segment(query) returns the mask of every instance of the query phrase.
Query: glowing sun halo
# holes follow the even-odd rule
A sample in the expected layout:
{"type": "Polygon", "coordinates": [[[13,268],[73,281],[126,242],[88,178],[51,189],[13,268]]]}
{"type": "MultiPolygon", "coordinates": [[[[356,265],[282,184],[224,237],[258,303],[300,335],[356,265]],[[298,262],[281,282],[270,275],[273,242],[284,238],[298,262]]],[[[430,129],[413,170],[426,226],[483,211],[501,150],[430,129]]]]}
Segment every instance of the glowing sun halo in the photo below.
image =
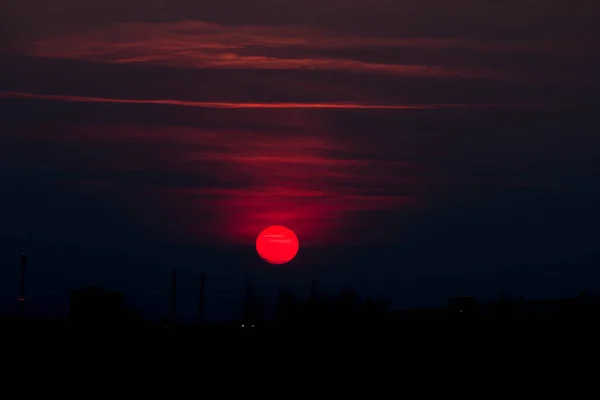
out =
{"type": "Polygon", "coordinates": [[[258,236],[256,240],[256,250],[260,257],[270,264],[285,264],[292,260],[296,255],[299,249],[299,242],[297,237],[293,231],[283,226],[272,226],[263,230],[258,236]]]}

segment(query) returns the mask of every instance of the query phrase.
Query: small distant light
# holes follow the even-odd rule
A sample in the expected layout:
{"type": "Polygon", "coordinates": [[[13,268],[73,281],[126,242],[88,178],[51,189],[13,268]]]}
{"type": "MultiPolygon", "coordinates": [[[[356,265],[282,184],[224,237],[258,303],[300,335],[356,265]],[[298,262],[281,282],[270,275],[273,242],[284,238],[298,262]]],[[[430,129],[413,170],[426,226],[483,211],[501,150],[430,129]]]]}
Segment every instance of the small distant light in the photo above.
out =
{"type": "Polygon", "coordinates": [[[252,325],[252,328],[256,327],[254,326],[256,325],[252,325]]]}
{"type": "Polygon", "coordinates": [[[23,297],[19,297],[18,300],[21,301],[25,301],[25,298],[23,297]]]}
{"type": "Polygon", "coordinates": [[[243,324],[240,326],[243,328],[246,326],[243,324]]]}
{"type": "Polygon", "coordinates": [[[461,308],[460,312],[462,313],[463,311],[461,308]]]}

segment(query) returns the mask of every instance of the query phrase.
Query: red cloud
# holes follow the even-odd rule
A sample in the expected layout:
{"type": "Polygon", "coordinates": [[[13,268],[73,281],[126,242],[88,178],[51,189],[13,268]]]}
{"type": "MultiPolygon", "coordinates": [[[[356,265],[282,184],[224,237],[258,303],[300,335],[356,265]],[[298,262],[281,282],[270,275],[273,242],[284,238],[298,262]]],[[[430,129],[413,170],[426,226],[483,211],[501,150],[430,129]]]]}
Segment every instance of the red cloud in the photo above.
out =
{"type": "Polygon", "coordinates": [[[311,56],[297,57],[285,55],[296,49],[337,50],[371,48],[445,48],[466,49],[474,51],[525,51],[532,48],[543,49],[549,46],[543,43],[533,44],[513,44],[480,42],[462,39],[426,39],[366,38],[337,35],[312,28],[296,26],[273,27],[255,26],[225,26],[197,21],[185,21],[176,23],[126,23],[87,33],[48,37],[35,43],[30,51],[36,56],[76,59],[110,63],[145,63],[180,67],[237,69],[325,70],[358,72],[376,74],[426,77],[430,76],[488,78],[504,78],[509,77],[506,73],[474,68],[459,68],[430,65],[419,65],[369,62],[342,57],[311,56]]]}

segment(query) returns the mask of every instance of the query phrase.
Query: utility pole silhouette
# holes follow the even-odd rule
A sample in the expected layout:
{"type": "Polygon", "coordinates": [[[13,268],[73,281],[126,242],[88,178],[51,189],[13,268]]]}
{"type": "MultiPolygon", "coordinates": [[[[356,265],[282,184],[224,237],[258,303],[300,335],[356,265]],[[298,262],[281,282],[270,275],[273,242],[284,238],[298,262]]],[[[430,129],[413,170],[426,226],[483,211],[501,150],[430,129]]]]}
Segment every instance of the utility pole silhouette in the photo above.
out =
{"type": "Polygon", "coordinates": [[[200,289],[198,307],[198,323],[200,324],[204,323],[204,319],[205,297],[205,277],[204,272],[202,272],[200,278],[200,289]]]}
{"type": "Polygon", "coordinates": [[[19,300],[19,309],[20,317],[23,318],[25,310],[25,277],[27,262],[27,253],[22,252],[21,257],[21,273],[20,292],[18,300],[19,300]]]}
{"type": "Polygon", "coordinates": [[[246,284],[243,309],[243,318],[244,320],[248,320],[252,311],[253,301],[252,285],[248,279],[246,282],[246,284]]]}
{"type": "Polygon", "coordinates": [[[177,269],[173,269],[172,273],[171,282],[171,296],[170,301],[169,324],[173,325],[175,321],[176,313],[176,298],[177,292],[176,294],[177,288],[177,269]]]}
{"type": "Polygon", "coordinates": [[[250,322],[254,322],[257,312],[257,301],[253,285],[250,280],[247,280],[244,300],[243,311],[243,319],[246,323],[250,322]]]}

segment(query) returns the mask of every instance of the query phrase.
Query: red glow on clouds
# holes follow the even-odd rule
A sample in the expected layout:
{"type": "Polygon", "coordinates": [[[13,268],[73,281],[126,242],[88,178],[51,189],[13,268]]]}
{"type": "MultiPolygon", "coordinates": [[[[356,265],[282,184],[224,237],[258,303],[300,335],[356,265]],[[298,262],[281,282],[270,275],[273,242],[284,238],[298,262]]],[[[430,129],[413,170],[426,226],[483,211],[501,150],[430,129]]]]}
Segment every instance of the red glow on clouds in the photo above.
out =
{"type": "Polygon", "coordinates": [[[340,35],[313,28],[297,26],[269,27],[253,26],[225,26],[197,21],[183,21],[172,23],[125,23],[83,33],[47,37],[32,44],[30,56],[85,60],[104,63],[131,64],[149,64],[189,68],[311,70],[342,71],[389,75],[424,77],[487,78],[496,79],[511,78],[506,72],[476,68],[376,62],[340,56],[307,56],[302,50],[346,50],[371,48],[438,48],[465,49],[473,51],[522,51],[548,48],[548,43],[521,44],[482,42],[464,39],[432,38],[369,38],[340,35]]]}
{"type": "MultiPolygon", "coordinates": [[[[258,232],[268,225],[284,225],[294,230],[308,246],[341,243],[354,240],[347,224],[356,212],[372,210],[398,210],[416,206],[416,199],[409,195],[375,195],[367,189],[357,189],[349,185],[341,185],[342,182],[364,183],[363,174],[368,174],[367,162],[361,160],[339,159],[326,155],[327,151],[344,147],[314,137],[300,138],[244,136],[239,134],[237,142],[222,143],[225,149],[209,153],[188,154],[189,161],[217,163],[214,172],[220,181],[225,182],[232,177],[243,177],[244,187],[180,188],[163,190],[162,194],[171,205],[170,212],[174,213],[173,221],[186,221],[177,228],[188,237],[202,237],[220,243],[232,243],[245,244],[252,243],[258,232]],[[211,212],[209,219],[202,213],[196,216],[188,211],[199,207],[211,212]]],[[[370,169],[383,168],[382,172],[390,167],[371,162],[370,169]]]]}
{"type": "MultiPolygon", "coordinates": [[[[304,246],[311,246],[354,242],[360,234],[354,227],[370,225],[368,220],[358,221],[355,214],[366,211],[399,210],[411,209],[418,205],[418,199],[410,194],[411,168],[404,163],[356,158],[354,144],[336,142],[328,135],[326,119],[313,113],[298,116],[299,110],[281,120],[274,114],[269,117],[273,125],[288,126],[280,132],[266,133],[217,129],[210,130],[178,127],[161,128],[109,127],[82,127],[60,126],[51,140],[73,149],[58,160],[44,160],[45,164],[67,171],[77,171],[74,178],[64,178],[63,183],[69,188],[90,193],[123,210],[130,220],[148,232],[187,242],[199,243],[251,245],[259,232],[267,226],[280,225],[290,227],[302,240],[304,246]],[[390,191],[385,196],[378,192],[382,184],[396,187],[401,183],[405,189],[401,195],[390,191]]],[[[45,131],[36,129],[24,130],[20,138],[33,142],[46,137],[45,131]]],[[[41,153],[37,157],[47,157],[41,153]]]]}

